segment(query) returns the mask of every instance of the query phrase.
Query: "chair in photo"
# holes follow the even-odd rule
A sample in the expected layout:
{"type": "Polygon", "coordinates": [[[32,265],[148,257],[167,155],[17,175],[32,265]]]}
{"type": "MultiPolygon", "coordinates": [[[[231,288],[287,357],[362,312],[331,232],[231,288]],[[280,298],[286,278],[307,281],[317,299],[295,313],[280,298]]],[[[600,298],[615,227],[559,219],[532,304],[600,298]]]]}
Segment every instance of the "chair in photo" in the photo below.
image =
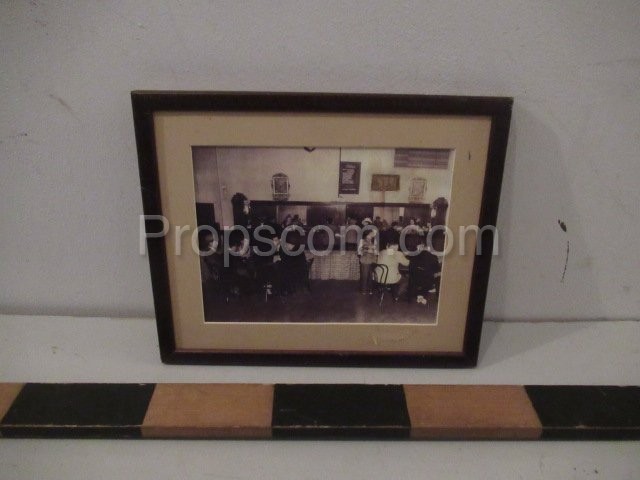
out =
{"type": "Polygon", "coordinates": [[[384,299],[385,293],[390,292],[394,284],[388,284],[387,282],[389,270],[388,266],[384,264],[373,264],[372,273],[372,278],[374,287],[378,293],[379,297],[379,306],[382,307],[384,299]]]}
{"type": "Polygon", "coordinates": [[[306,260],[307,271],[306,274],[306,286],[308,290],[311,294],[312,291],[311,286],[311,271],[313,263],[314,263],[315,257],[312,257],[306,260]]]}
{"type": "Polygon", "coordinates": [[[278,265],[274,263],[270,263],[268,264],[262,264],[257,267],[256,272],[256,284],[259,290],[262,294],[266,303],[270,296],[276,293],[280,285],[279,278],[278,265]]]}

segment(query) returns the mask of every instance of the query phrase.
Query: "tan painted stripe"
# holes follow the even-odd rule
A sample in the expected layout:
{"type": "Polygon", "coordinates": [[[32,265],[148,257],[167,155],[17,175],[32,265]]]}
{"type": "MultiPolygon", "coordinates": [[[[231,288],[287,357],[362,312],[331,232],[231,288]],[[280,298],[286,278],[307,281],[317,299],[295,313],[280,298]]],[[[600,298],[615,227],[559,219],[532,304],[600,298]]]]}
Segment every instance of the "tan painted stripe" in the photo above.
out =
{"type": "Polygon", "coordinates": [[[150,438],[271,438],[271,429],[274,385],[248,384],[157,384],[151,400],[142,427],[142,436],[150,438]]]}
{"type": "Polygon", "coordinates": [[[418,439],[537,439],[541,437],[542,427],[538,417],[523,386],[463,385],[405,385],[404,389],[411,423],[411,437],[418,439]]]}
{"type": "Polygon", "coordinates": [[[0,383],[0,420],[5,416],[11,406],[18,395],[22,389],[24,385],[23,383],[0,383]]]}

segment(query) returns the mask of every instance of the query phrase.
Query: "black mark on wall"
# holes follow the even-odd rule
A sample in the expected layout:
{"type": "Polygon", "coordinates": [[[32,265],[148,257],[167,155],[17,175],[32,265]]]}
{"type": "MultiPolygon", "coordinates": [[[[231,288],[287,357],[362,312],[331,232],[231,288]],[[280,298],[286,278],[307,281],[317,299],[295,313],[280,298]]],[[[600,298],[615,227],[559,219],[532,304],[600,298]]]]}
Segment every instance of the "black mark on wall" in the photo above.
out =
{"type": "MultiPolygon", "coordinates": [[[[566,274],[568,265],[570,249],[570,243],[568,239],[567,238],[566,245],[566,254],[564,266],[561,279],[561,283],[564,283],[564,281],[566,274]]],[[[561,229],[566,233],[567,231],[567,226],[562,220],[558,219],[558,223],[561,229]]]]}

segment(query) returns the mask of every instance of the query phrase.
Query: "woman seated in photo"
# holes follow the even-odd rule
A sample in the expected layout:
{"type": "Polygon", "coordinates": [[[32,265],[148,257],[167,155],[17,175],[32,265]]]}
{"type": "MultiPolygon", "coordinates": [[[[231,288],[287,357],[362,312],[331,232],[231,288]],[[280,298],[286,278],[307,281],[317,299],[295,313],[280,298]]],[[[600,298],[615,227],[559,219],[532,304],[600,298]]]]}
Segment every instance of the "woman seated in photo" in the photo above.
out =
{"type": "MultiPolygon", "coordinates": [[[[219,242],[209,230],[200,230],[198,233],[200,262],[201,270],[201,278],[203,286],[206,285],[211,285],[219,280],[220,273],[220,269],[222,266],[222,257],[218,249],[219,242]]],[[[218,234],[218,240],[220,237],[218,234]]]]}
{"type": "Polygon", "coordinates": [[[255,288],[255,268],[253,264],[249,240],[244,236],[240,230],[234,230],[229,235],[228,239],[229,261],[228,266],[223,269],[223,276],[226,283],[230,285],[231,290],[234,296],[254,294],[255,288]]]}
{"type": "Polygon", "coordinates": [[[198,233],[202,288],[205,305],[210,301],[222,295],[226,298],[229,294],[230,286],[225,282],[226,280],[223,257],[220,247],[219,249],[221,235],[218,229],[215,229],[217,237],[208,230],[200,230],[198,233]]]}
{"type": "Polygon", "coordinates": [[[261,232],[261,236],[268,241],[260,241],[253,247],[254,263],[256,271],[256,281],[258,286],[267,296],[279,293],[281,289],[280,268],[280,257],[281,253],[280,242],[280,229],[274,228],[269,232],[265,233],[261,232]]]}
{"type": "Polygon", "coordinates": [[[381,234],[381,250],[378,256],[377,263],[387,268],[376,267],[375,270],[378,281],[386,285],[391,285],[391,290],[394,300],[398,301],[399,297],[406,291],[407,285],[407,279],[401,275],[399,266],[409,266],[409,259],[399,249],[400,234],[396,231],[391,229],[381,234]]]}

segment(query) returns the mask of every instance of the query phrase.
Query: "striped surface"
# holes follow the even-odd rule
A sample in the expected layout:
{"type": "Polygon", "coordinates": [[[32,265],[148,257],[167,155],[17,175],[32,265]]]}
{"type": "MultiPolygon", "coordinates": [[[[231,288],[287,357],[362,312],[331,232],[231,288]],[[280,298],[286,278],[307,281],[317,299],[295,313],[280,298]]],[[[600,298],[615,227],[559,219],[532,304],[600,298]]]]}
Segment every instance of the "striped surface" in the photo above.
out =
{"type": "Polygon", "coordinates": [[[26,384],[0,383],[0,434],[6,437],[86,438],[384,438],[407,439],[640,439],[640,387],[588,386],[397,385],[323,384],[262,385],[258,384],[26,384]]]}

